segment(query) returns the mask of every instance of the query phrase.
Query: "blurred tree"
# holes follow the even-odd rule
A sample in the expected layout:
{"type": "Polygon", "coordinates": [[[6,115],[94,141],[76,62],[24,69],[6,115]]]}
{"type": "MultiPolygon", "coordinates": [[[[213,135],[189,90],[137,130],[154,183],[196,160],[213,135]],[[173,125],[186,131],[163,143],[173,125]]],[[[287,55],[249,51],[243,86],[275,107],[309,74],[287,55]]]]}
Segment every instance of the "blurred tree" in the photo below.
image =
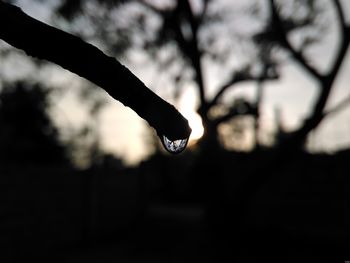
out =
{"type": "Polygon", "coordinates": [[[320,88],[309,115],[298,129],[291,132],[279,131],[287,134],[275,138],[284,138],[277,144],[295,148],[303,147],[309,132],[317,127],[326,115],[325,106],[348,47],[350,36],[342,4],[337,0],[326,2],[297,0],[289,2],[278,1],[252,2],[243,19],[250,19],[244,24],[236,17],[243,17],[242,13],[233,12],[234,2],[204,0],[200,1],[180,0],[158,1],[147,0],[137,1],[123,1],[124,5],[115,5],[118,1],[89,0],[76,2],[73,6],[70,1],[63,1],[57,11],[73,23],[83,16],[86,21],[92,21],[89,36],[95,39],[103,39],[105,48],[116,54],[124,53],[130,49],[145,49],[159,65],[159,71],[166,71],[175,88],[175,96],[179,94],[182,87],[189,83],[195,83],[199,100],[198,110],[207,131],[204,139],[216,141],[219,125],[241,115],[256,117],[255,130],[259,129],[259,109],[263,94],[263,81],[278,78],[279,67],[283,64],[295,61],[316,81],[320,88]],[[330,24],[336,24],[339,30],[339,44],[327,72],[321,72],[315,64],[311,53],[329,32],[330,24]],[[224,100],[224,95],[241,81],[258,81],[256,99],[241,98],[239,103],[231,103],[224,100]],[[219,65],[222,78],[216,87],[211,87],[207,80],[208,65],[219,65]],[[211,90],[216,90],[210,97],[209,94],[211,90]]]}
{"type": "Polygon", "coordinates": [[[191,131],[186,120],[173,106],[166,102],[150,90],[134,75],[114,58],[108,56],[96,47],[86,42],[75,36],[41,22],[27,15],[18,8],[10,4],[0,1],[0,38],[13,46],[23,50],[29,55],[34,57],[52,62],[84,78],[101,87],[113,97],[132,109],[153,127],[154,127],[160,137],[165,136],[172,141],[189,138],[191,131]]]}
{"type": "Polygon", "coordinates": [[[48,95],[49,91],[35,84],[31,84],[22,82],[17,82],[3,86],[0,96],[0,161],[20,162],[31,163],[29,162],[42,163],[64,163],[68,161],[65,150],[58,137],[58,132],[51,119],[48,114],[49,104],[48,95]]]}
{"type": "Polygon", "coordinates": [[[341,109],[348,102],[348,98],[338,104],[334,109],[327,111],[325,109],[330,93],[345,57],[350,43],[350,25],[346,22],[345,15],[345,9],[339,0],[333,0],[331,3],[327,2],[329,9],[334,11],[335,15],[332,22],[322,17],[327,11],[326,3],[311,0],[307,1],[294,1],[294,3],[282,4],[282,1],[268,0],[270,17],[265,29],[262,33],[257,35],[257,40],[262,41],[263,45],[277,46],[288,52],[292,59],[296,61],[306,73],[310,75],[318,85],[319,89],[316,99],[309,116],[305,119],[299,128],[291,132],[279,131],[279,133],[284,133],[283,139],[280,143],[288,148],[299,148],[304,146],[308,134],[319,125],[326,116],[330,113],[341,109]],[[320,65],[315,65],[315,60],[312,56],[312,51],[318,42],[322,41],[327,27],[332,23],[336,24],[339,32],[339,37],[338,44],[334,53],[333,58],[325,71],[320,70],[320,65]],[[299,41],[294,41],[296,37],[299,41]]]}
{"type": "Polygon", "coordinates": [[[204,141],[212,142],[217,146],[218,127],[236,116],[243,115],[257,116],[259,101],[252,101],[242,98],[241,103],[227,104],[222,103],[223,95],[237,82],[267,79],[274,79],[278,77],[273,62],[257,53],[256,47],[248,43],[246,36],[242,39],[240,35],[233,31],[224,33],[232,34],[223,37],[220,28],[230,31],[228,13],[221,14],[222,10],[215,10],[215,4],[210,1],[199,1],[195,4],[190,1],[167,1],[163,2],[149,1],[123,1],[123,5],[115,5],[117,1],[92,1],[77,2],[74,6],[68,1],[63,1],[57,10],[64,17],[70,20],[72,25],[81,18],[91,26],[88,30],[80,30],[76,27],[77,32],[93,39],[103,40],[102,45],[111,52],[117,55],[127,55],[127,51],[135,49],[145,49],[152,59],[157,62],[159,71],[168,73],[169,79],[175,88],[174,93],[176,98],[181,92],[181,88],[187,83],[195,83],[198,93],[199,101],[198,112],[202,118],[205,129],[204,141]],[[204,79],[203,66],[204,61],[209,61],[208,63],[219,64],[227,75],[227,80],[221,82],[217,88],[217,92],[210,100],[207,95],[209,88],[204,79]],[[237,54],[231,50],[241,48],[234,44],[241,39],[243,45],[247,45],[249,50],[244,58],[241,54],[237,65],[232,66],[232,62],[237,54]],[[103,10],[97,13],[89,10],[103,10]]]}
{"type": "MultiPolygon", "coordinates": [[[[67,26],[69,20],[69,30],[87,39],[96,42],[111,54],[132,59],[128,52],[136,50],[145,50],[158,65],[158,70],[167,73],[169,84],[174,87],[174,97],[178,96],[184,87],[194,85],[198,92],[198,111],[203,121],[206,133],[202,141],[211,141],[217,144],[219,126],[223,123],[228,123],[237,116],[254,116],[255,141],[258,145],[260,109],[263,93],[264,81],[278,78],[280,65],[295,61],[314,79],[320,88],[309,115],[298,129],[291,132],[279,130],[278,144],[298,148],[302,147],[310,131],[316,128],[327,114],[325,106],[349,44],[349,30],[341,1],[314,1],[296,0],[286,3],[282,1],[252,1],[237,12],[233,7],[241,4],[232,1],[190,0],[181,1],[177,0],[158,1],[150,0],[103,0],[69,1],[63,0],[55,8],[62,18],[56,18],[56,23],[67,26]],[[311,54],[328,33],[330,24],[336,24],[339,30],[339,44],[327,72],[321,72],[311,54]],[[243,81],[257,81],[256,99],[242,98],[236,100],[225,100],[227,93],[243,81]],[[218,82],[208,81],[208,68],[213,65],[220,71],[218,82]]],[[[339,105],[347,105],[345,100],[339,105]]],[[[337,110],[343,108],[336,106],[337,110]]]]}

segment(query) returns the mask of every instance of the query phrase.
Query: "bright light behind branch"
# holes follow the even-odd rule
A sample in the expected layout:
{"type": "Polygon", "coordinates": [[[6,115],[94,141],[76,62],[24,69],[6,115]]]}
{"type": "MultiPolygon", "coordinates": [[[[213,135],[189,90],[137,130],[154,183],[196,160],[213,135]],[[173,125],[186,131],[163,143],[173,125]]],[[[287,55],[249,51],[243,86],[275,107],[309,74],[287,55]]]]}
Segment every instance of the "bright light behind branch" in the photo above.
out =
{"type": "Polygon", "coordinates": [[[197,112],[196,114],[195,107],[196,94],[192,91],[194,90],[189,90],[185,92],[180,101],[180,105],[179,110],[189,122],[190,128],[191,126],[192,132],[190,138],[190,144],[192,140],[193,141],[200,139],[203,135],[204,134],[204,130],[201,118],[197,112]]]}
{"type": "Polygon", "coordinates": [[[197,140],[201,138],[203,136],[204,130],[201,118],[197,113],[193,111],[189,111],[187,112],[183,111],[182,113],[189,122],[190,128],[191,126],[192,132],[190,137],[190,141],[193,140],[197,140]]]}

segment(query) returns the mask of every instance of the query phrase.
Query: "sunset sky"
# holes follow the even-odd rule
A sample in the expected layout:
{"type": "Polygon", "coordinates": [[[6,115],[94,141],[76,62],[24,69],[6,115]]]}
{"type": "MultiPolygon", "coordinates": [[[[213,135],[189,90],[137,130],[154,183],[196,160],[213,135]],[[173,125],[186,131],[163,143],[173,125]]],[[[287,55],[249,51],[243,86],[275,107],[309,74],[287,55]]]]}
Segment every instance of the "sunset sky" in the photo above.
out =
{"type": "MultiPolygon", "coordinates": [[[[282,67],[280,80],[265,83],[265,88],[262,117],[262,129],[268,131],[273,129],[275,108],[280,108],[285,126],[291,128],[296,127],[306,115],[317,91],[317,86],[309,76],[302,72],[297,64],[289,63],[282,67]]],[[[150,143],[151,139],[150,132],[145,128],[147,124],[130,109],[115,101],[105,94],[108,105],[104,109],[98,124],[100,128],[102,147],[107,151],[115,153],[123,158],[129,163],[136,163],[146,156],[151,148],[150,143]]],[[[69,91],[54,104],[52,115],[58,125],[63,127],[79,125],[80,122],[89,116],[84,108],[76,102],[77,92],[76,88],[82,80],[75,75],[54,66],[50,67],[34,73],[58,89],[62,87],[69,87],[69,91]]],[[[350,106],[340,112],[325,119],[318,129],[310,135],[309,149],[316,151],[333,151],[350,146],[350,106]]],[[[162,85],[166,85],[162,79],[162,73],[157,72],[156,68],[152,66],[152,61],[141,63],[130,64],[130,59],[122,62],[149,87],[165,99],[169,100],[167,92],[158,88],[162,85]]],[[[184,90],[180,99],[175,105],[190,121],[194,132],[193,137],[200,137],[202,132],[200,119],[195,112],[196,100],[196,89],[189,84],[184,90]]],[[[350,57],[348,53],[330,98],[329,108],[331,108],[345,97],[350,95],[350,57]]],[[[30,62],[19,55],[1,65],[0,77],[12,79],[20,77],[30,77],[33,73],[30,62]]],[[[52,24],[50,10],[46,5],[54,5],[56,1],[45,1],[45,4],[35,1],[22,0],[17,3],[25,12],[42,21],[52,24]]],[[[337,34],[335,26],[327,40],[314,51],[313,57],[319,68],[325,69],[337,44],[337,34]]],[[[254,96],[256,83],[245,83],[231,91],[230,96],[254,96]]],[[[212,86],[221,81],[220,69],[202,64],[206,73],[206,81],[212,86]]],[[[236,1],[237,8],[249,1],[236,1]]],[[[142,54],[138,53],[135,61],[145,59],[142,54]]],[[[350,1],[343,1],[349,11],[350,9],[350,1]]],[[[1,47],[7,46],[1,42],[1,47]]]]}

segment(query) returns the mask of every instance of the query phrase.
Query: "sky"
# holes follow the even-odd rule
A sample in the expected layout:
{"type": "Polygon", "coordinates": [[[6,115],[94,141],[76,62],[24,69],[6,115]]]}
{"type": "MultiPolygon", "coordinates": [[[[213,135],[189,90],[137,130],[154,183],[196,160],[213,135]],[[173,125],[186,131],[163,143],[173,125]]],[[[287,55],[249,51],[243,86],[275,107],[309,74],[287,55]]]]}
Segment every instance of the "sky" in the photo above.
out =
{"type": "MultiPolygon", "coordinates": [[[[289,63],[282,67],[280,80],[264,83],[265,90],[263,99],[262,124],[266,132],[273,129],[275,108],[280,108],[284,124],[288,129],[297,127],[308,112],[317,92],[317,84],[304,73],[296,63],[289,63]]],[[[147,156],[153,148],[151,144],[153,138],[144,121],[130,109],[112,99],[107,94],[103,94],[108,104],[103,110],[102,114],[98,121],[102,148],[109,152],[117,154],[126,160],[128,164],[135,164],[147,156]]],[[[63,127],[76,126],[89,116],[85,108],[77,104],[78,88],[84,80],[69,72],[53,66],[36,73],[56,88],[66,87],[68,91],[59,101],[54,102],[54,108],[52,115],[58,125],[63,127]]],[[[350,106],[342,111],[325,119],[318,129],[311,134],[308,144],[309,149],[313,151],[322,151],[333,152],[339,149],[350,147],[350,106]]],[[[182,97],[175,105],[192,123],[195,134],[198,138],[202,132],[199,117],[195,114],[196,92],[194,86],[188,85],[182,97]]],[[[346,96],[350,95],[349,85],[350,81],[350,57],[348,53],[328,103],[327,107],[331,108],[346,96]]],[[[125,61],[127,67],[159,95],[168,100],[167,93],[156,88],[155,81],[161,79],[163,73],[158,72],[154,66],[145,67],[142,63],[128,64],[130,61],[125,61]]],[[[14,78],[24,76],[29,76],[33,73],[29,62],[15,56],[12,60],[3,66],[2,73],[14,78]],[[16,71],[11,70],[16,67],[16,71]]],[[[322,68],[329,63],[331,52],[336,48],[337,31],[333,29],[328,40],[316,50],[313,56],[318,64],[322,68]]],[[[19,4],[23,10],[32,16],[42,21],[49,23],[51,14],[43,4],[36,4],[32,1],[21,0],[19,4]]],[[[244,83],[235,88],[228,96],[254,96],[255,90],[255,83],[244,83]]],[[[213,67],[204,67],[209,85],[214,88],[222,79],[220,69],[213,67]]],[[[350,10],[349,1],[343,1],[348,10],[350,10]]],[[[46,1],[47,5],[55,4],[55,0],[46,1]]],[[[243,5],[244,1],[236,1],[237,6],[243,5]]],[[[139,60],[145,59],[139,54],[139,60]]]]}

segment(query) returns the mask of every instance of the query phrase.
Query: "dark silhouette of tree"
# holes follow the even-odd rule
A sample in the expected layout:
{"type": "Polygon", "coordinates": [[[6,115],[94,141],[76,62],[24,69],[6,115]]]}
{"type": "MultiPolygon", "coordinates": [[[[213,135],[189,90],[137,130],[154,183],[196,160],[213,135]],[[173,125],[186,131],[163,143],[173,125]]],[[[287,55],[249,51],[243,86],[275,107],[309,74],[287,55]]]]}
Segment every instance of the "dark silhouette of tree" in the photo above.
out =
{"type": "MultiPolygon", "coordinates": [[[[250,10],[255,19],[263,21],[263,27],[256,28],[246,35],[237,37],[234,30],[225,32],[226,36],[235,35],[234,40],[225,46],[215,33],[234,15],[215,10],[215,1],[172,0],[168,1],[125,1],[124,6],[113,8],[120,1],[106,0],[66,1],[57,10],[68,19],[74,19],[79,11],[94,22],[94,27],[88,29],[92,39],[101,39],[109,52],[120,55],[135,47],[150,53],[163,71],[168,70],[178,93],[183,83],[195,82],[198,93],[199,103],[198,111],[206,125],[206,135],[199,156],[193,151],[174,159],[157,153],[137,170],[145,182],[148,175],[160,178],[160,186],[151,179],[153,187],[160,187],[158,200],[179,201],[172,177],[177,179],[178,184],[183,184],[189,177],[195,188],[188,187],[191,196],[185,198],[186,204],[191,197],[205,206],[205,224],[213,228],[210,248],[217,249],[214,261],[230,252],[230,258],[249,260],[246,256],[252,251],[256,252],[256,261],[276,253],[275,262],[292,254],[293,259],[302,258],[297,248],[301,246],[303,251],[323,249],[331,254],[344,240],[338,240],[328,247],[332,233],[319,222],[332,221],[336,225],[343,220],[343,215],[335,214],[332,209],[322,207],[331,199],[343,209],[346,204],[345,192],[346,184],[339,188],[343,181],[348,153],[342,156],[341,167],[335,160],[340,156],[331,157],[332,166],[328,158],[310,155],[294,150],[302,147],[309,132],[317,127],[325,117],[345,107],[349,101],[349,97],[327,112],[325,106],[349,44],[349,25],[346,24],[340,1],[326,1],[329,5],[322,7],[319,1],[306,0],[286,1],[261,1],[250,10]],[[253,116],[255,130],[259,131],[260,106],[264,93],[264,82],[279,78],[279,70],[283,63],[289,63],[293,60],[300,64],[303,70],[315,80],[319,87],[319,92],[308,117],[295,132],[286,132],[282,122],[278,121],[278,143],[280,147],[271,152],[257,151],[251,154],[224,151],[210,146],[218,146],[218,126],[240,117],[253,116]],[[336,12],[341,35],[333,61],[326,71],[319,70],[308,52],[319,42],[322,35],[327,33],[327,28],[318,28],[320,19],[328,7],[336,12]],[[203,65],[208,61],[216,63],[227,71],[226,79],[222,79],[211,96],[203,65]],[[257,84],[256,99],[239,98],[229,101],[224,100],[230,90],[243,81],[251,81],[257,84]],[[238,67],[225,63],[236,59],[228,54],[237,47],[230,44],[241,41],[249,47],[241,55],[246,58],[238,67]],[[301,205],[304,197],[322,210],[321,219],[311,216],[308,206],[301,205]],[[271,195],[272,213],[264,220],[264,197],[271,195]],[[125,13],[129,20],[119,23],[118,9],[124,12],[129,7],[136,8],[136,13],[125,13]],[[313,185],[313,177],[320,182],[326,176],[333,179],[331,187],[324,181],[319,185],[313,185]],[[292,213],[289,204],[296,200],[297,215],[282,221],[292,213]],[[150,16],[159,20],[158,26],[150,27],[150,16]],[[89,3],[92,13],[84,13],[89,3]],[[267,7],[263,16],[260,6],[267,7]],[[258,226],[253,222],[256,218],[261,221],[258,226]],[[321,192],[325,190],[330,193],[324,197],[321,192]],[[293,184],[301,187],[294,192],[293,184]],[[293,41],[296,32],[298,42],[293,41]],[[173,64],[180,65],[174,71],[173,64]],[[261,203],[255,201],[263,196],[261,203]],[[102,9],[91,9],[96,5],[102,9]],[[310,227],[314,222],[317,228],[310,227]],[[299,222],[292,222],[296,217],[299,222]]],[[[123,164],[111,156],[100,156],[95,168],[110,170],[123,168],[123,164]]],[[[100,63],[96,64],[99,72],[90,73],[96,68],[85,68],[89,76],[99,75],[96,80],[104,87],[103,77],[112,75],[100,71],[100,63]]],[[[76,54],[67,53],[73,57],[78,56],[80,61],[89,62],[97,60],[101,55],[93,56],[96,49],[91,49],[93,57],[86,60],[83,49],[76,54]]],[[[175,236],[160,225],[161,238],[155,235],[157,240],[167,241],[175,236]]],[[[119,77],[112,78],[107,86],[109,93],[110,83],[127,83],[119,77]]],[[[180,231],[175,218],[171,218],[170,228],[180,231]]],[[[341,229],[345,233],[341,237],[348,239],[348,225],[341,229]]],[[[192,236],[190,245],[186,245],[186,250],[193,250],[192,236]]],[[[111,62],[107,68],[120,67],[111,62]]],[[[97,186],[94,176],[92,183],[93,187],[97,186]]],[[[206,237],[202,235],[198,239],[205,241],[206,237]]],[[[160,221],[150,220],[158,225],[160,221]]],[[[96,198],[93,192],[90,199],[96,198]]],[[[149,235],[144,239],[149,241],[149,235]]]]}
{"type": "Polygon", "coordinates": [[[307,11],[306,15],[296,19],[291,16],[284,18],[280,13],[280,9],[283,9],[283,4],[275,3],[278,1],[269,0],[270,18],[265,31],[257,39],[268,41],[271,44],[279,46],[288,52],[293,60],[294,60],[302,67],[304,71],[312,77],[318,85],[319,89],[318,94],[309,116],[304,121],[300,127],[294,131],[288,133],[280,143],[289,148],[303,147],[305,143],[308,134],[319,125],[326,116],[330,113],[341,109],[348,102],[348,97],[333,109],[328,112],[324,111],[329,96],[349,46],[350,42],[350,26],[345,19],[345,11],[342,7],[341,2],[337,0],[332,1],[332,5],[338,21],[336,21],[340,34],[339,39],[339,43],[332,62],[329,68],[326,72],[322,72],[313,64],[311,59],[307,56],[307,52],[320,37],[320,35],[312,36],[304,34],[300,46],[293,45],[290,39],[290,35],[296,31],[301,29],[306,28],[315,23],[318,16],[317,9],[317,1],[305,1],[304,5],[307,11]]]}
{"type": "Polygon", "coordinates": [[[238,116],[253,116],[255,120],[255,130],[259,129],[260,106],[263,95],[264,81],[277,79],[280,64],[294,60],[316,81],[320,88],[310,114],[299,128],[277,138],[285,138],[277,144],[299,148],[303,146],[309,132],[317,127],[327,114],[324,108],[349,45],[349,30],[341,2],[336,0],[329,2],[325,8],[316,1],[294,1],[286,3],[281,1],[268,1],[255,3],[249,12],[251,23],[260,22],[263,27],[253,29],[246,35],[230,30],[224,38],[218,32],[224,28],[235,15],[226,10],[215,9],[217,2],[209,0],[198,1],[180,0],[168,1],[162,4],[155,1],[126,1],[120,7],[113,8],[118,1],[100,1],[78,1],[74,4],[64,0],[58,10],[64,17],[73,20],[76,15],[85,10],[84,3],[95,4],[105,10],[101,16],[89,13],[84,15],[94,21],[93,33],[90,37],[104,39],[104,44],[115,53],[123,52],[130,48],[146,49],[159,64],[159,69],[168,71],[178,90],[184,82],[194,82],[198,92],[199,103],[198,110],[206,129],[206,139],[216,140],[218,133],[218,126],[238,116]],[[330,23],[336,23],[340,33],[340,39],[329,72],[320,72],[313,63],[313,59],[307,55],[328,31],[320,18],[330,10],[326,9],[332,9],[336,14],[330,23]],[[255,101],[244,99],[242,103],[230,104],[222,100],[228,92],[243,81],[259,82],[255,101]],[[209,97],[208,90],[213,90],[204,79],[204,66],[205,62],[221,64],[228,74],[215,89],[215,93],[209,97]],[[227,68],[227,60],[240,60],[232,55],[232,50],[238,48],[232,44],[240,42],[249,47],[240,55],[246,58],[239,67],[227,68]],[[302,41],[297,46],[290,38],[297,32],[302,41]],[[134,10],[119,21],[115,15],[130,10],[134,10]],[[280,59],[277,54],[282,50],[292,59],[280,59]],[[114,26],[104,27],[106,21],[115,21],[114,26]],[[160,50],[167,50],[167,56],[162,55],[160,50]],[[176,63],[180,65],[176,71],[172,69],[176,63]],[[120,39],[114,36],[122,31],[120,39]],[[287,9],[294,10],[288,14],[287,9]]]}
{"type": "Polygon", "coordinates": [[[133,109],[153,127],[154,127],[159,135],[165,135],[172,140],[188,138],[191,130],[186,119],[182,117],[174,107],[163,100],[146,87],[141,81],[115,59],[106,55],[101,51],[95,47],[83,41],[79,38],[38,21],[24,14],[20,9],[16,7],[1,1],[0,6],[0,38],[12,45],[25,51],[28,55],[53,62],[87,79],[103,88],[114,98],[133,109]]]}
{"type": "Polygon", "coordinates": [[[27,84],[23,82],[18,82],[4,86],[0,94],[0,149],[1,147],[0,158],[1,161],[46,163],[66,163],[68,160],[66,156],[65,149],[59,139],[57,129],[52,122],[48,114],[49,103],[48,98],[48,91],[37,85],[27,84]]]}

